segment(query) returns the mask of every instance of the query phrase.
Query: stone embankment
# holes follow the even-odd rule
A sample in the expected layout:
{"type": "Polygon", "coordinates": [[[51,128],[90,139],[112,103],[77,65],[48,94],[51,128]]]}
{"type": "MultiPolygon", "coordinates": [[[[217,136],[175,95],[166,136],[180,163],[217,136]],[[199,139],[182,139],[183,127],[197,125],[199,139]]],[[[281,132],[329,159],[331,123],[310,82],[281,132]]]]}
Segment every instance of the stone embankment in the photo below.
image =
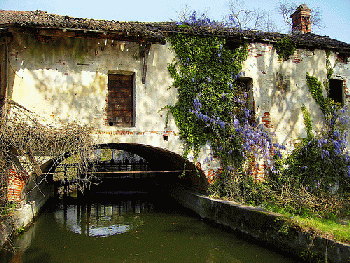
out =
{"type": "Polygon", "coordinates": [[[0,248],[9,240],[12,235],[16,233],[20,230],[27,228],[38,214],[40,210],[49,198],[53,196],[54,192],[53,188],[53,184],[49,183],[46,179],[45,174],[41,177],[37,177],[31,176],[30,179],[26,183],[22,191],[22,200],[18,202],[18,206],[11,215],[1,219],[0,224],[0,248]]]}
{"type": "Polygon", "coordinates": [[[295,226],[291,226],[284,217],[278,214],[265,211],[262,209],[240,205],[234,202],[220,200],[179,188],[175,188],[171,194],[179,203],[195,212],[201,217],[225,226],[247,237],[294,256],[300,258],[300,260],[311,262],[315,261],[341,263],[350,262],[350,245],[337,242],[321,237],[319,237],[311,233],[303,232],[295,226]]]}

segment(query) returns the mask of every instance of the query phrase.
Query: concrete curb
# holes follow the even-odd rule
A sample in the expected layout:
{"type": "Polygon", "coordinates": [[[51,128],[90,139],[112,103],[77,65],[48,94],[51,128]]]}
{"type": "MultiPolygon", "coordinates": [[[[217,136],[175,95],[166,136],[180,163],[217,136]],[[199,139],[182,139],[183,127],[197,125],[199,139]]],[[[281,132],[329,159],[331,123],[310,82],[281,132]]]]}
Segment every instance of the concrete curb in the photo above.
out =
{"type": "Polygon", "coordinates": [[[247,236],[283,251],[291,254],[305,261],[321,261],[335,263],[341,263],[350,262],[350,245],[337,242],[313,235],[312,233],[303,232],[296,227],[290,225],[281,215],[265,211],[262,209],[240,205],[234,202],[220,200],[212,198],[183,189],[175,188],[170,195],[181,204],[186,207],[192,210],[202,217],[228,227],[247,236]]]}

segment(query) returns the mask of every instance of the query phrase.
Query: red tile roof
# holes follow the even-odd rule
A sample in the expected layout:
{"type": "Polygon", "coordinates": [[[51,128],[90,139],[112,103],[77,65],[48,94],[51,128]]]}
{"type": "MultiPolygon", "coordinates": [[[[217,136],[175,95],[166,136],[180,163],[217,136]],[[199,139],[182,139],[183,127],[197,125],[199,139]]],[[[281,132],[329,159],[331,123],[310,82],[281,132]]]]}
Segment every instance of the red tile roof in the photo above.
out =
{"type": "Polygon", "coordinates": [[[289,35],[280,33],[256,31],[252,30],[238,30],[233,28],[205,26],[187,27],[180,27],[173,22],[150,23],[138,22],[125,22],[101,20],[82,18],[77,18],[47,13],[46,11],[14,11],[0,10],[0,28],[7,28],[11,26],[64,29],[69,30],[80,30],[93,32],[116,33],[127,35],[131,37],[147,38],[157,42],[164,42],[166,34],[178,33],[180,32],[189,34],[202,35],[216,35],[234,39],[238,41],[259,42],[274,42],[284,37],[292,39],[297,46],[308,48],[332,49],[341,53],[350,55],[350,44],[345,43],[325,36],[320,36],[312,33],[300,34],[293,34],[289,35]]]}

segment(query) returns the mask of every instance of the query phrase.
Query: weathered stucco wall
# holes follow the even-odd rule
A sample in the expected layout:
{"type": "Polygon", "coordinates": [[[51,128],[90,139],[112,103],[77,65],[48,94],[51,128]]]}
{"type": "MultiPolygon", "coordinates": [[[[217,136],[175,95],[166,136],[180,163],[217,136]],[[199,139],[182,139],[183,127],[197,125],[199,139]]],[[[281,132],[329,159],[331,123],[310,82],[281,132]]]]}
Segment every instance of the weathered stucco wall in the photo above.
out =
{"type": "MultiPolygon", "coordinates": [[[[317,49],[313,50],[297,49],[294,54],[286,61],[279,59],[277,53],[272,44],[254,43],[249,45],[249,55],[244,64],[243,70],[246,77],[252,78],[253,82],[253,91],[255,102],[256,115],[265,125],[268,129],[276,134],[277,141],[288,146],[292,146],[295,140],[301,137],[306,137],[306,133],[301,106],[304,104],[311,114],[314,130],[321,131],[323,124],[323,114],[308,90],[306,79],[306,72],[319,79],[322,83],[327,80],[326,51],[317,49]]],[[[333,77],[344,79],[344,83],[349,83],[350,79],[349,64],[338,62],[335,67],[333,77]]],[[[348,104],[350,94],[348,89],[344,89],[345,103],[348,104]]],[[[334,66],[336,56],[332,52],[331,59],[334,66]]],[[[324,97],[327,93],[324,89],[324,97]]]]}
{"type": "MultiPolygon", "coordinates": [[[[96,128],[96,143],[136,142],[164,148],[182,155],[183,147],[178,135],[178,130],[171,115],[168,127],[165,127],[167,111],[161,108],[175,103],[177,96],[175,88],[169,89],[172,81],[166,66],[174,59],[175,55],[168,44],[152,44],[146,59],[147,70],[145,84],[142,83],[144,61],[140,54],[140,44],[135,42],[115,41],[108,39],[61,38],[55,39],[37,39],[29,34],[16,34],[11,46],[9,57],[11,74],[10,79],[10,98],[32,111],[44,117],[49,121],[59,119],[89,124],[96,128]],[[106,113],[108,85],[108,70],[130,71],[135,73],[135,106],[136,116],[135,127],[115,127],[106,125],[107,119],[106,113]],[[164,140],[164,135],[168,136],[168,140],[164,140]]],[[[295,140],[306,135],[301,107],[303,103],[310,112],[315,131],[321,131],[323,124],[323,118],[319,107],[311,96],[306,83],[306,72],[323,82],[327,79],[326,54],[324,50],[309,50],[299,49],[286,61],[280,60],[272,44],[260,43],[250,43],[249,48],[249,55],[243,66],[245,77],[251,78],[256,114],[259,119],[270,131],[276,133],[276,141],[289,147],[294,145],[295,140]]],[[[344,80],[346,102],[350,95],[346,86],[350,79],[349,64],[336,62],[336,55],[331,53],[330,60],[335,66],[333,75],[344,80]]],[[[212,157],[210,146],[203,148],[200,158],[202,168],[208,170],[212,168],[207,161],[212,157]]]]}
{"type": "Polygon", "coordinates": [[[171,83],[171,78],[167,71],[167,64],[173,59],[174,55],[169,49],[168,45],[153,44],[147,57],[147,71],[145,84],[142,83],[142,71],[143,65],[138,43],[116,41],[100,39],[90,39],[64,38],[54,42],[41,42],[28,35],[22,36],[16,35],[11,48],[10,61],[12,71],[12,79],[11,98],[28,109],[48,119],[61,119],[65,121],[76,121],[89,124],[100,131],[97,139],[106,142],[133,142],[132,136],[137,136],[138,132],[149,132],[141,135],[149,137],[149,143],[170,148],[176,152],[180,152],[178,139],[171,138],[166,142],[156,133],[167,133],[170,138],[178,131],[174,123],[170,118],[169,126],[165,129],[166,110],[160,111],[163,107],[176,101],[176,90],[167,90],[171,83]],[[108,70],[130,71],[135,73],[135,84],[136,126],[129,128],[113,127],[106,125],[106,115],[108,84],[108,70]],[[125,131],[124,135],[119,131],[125,131]]]}

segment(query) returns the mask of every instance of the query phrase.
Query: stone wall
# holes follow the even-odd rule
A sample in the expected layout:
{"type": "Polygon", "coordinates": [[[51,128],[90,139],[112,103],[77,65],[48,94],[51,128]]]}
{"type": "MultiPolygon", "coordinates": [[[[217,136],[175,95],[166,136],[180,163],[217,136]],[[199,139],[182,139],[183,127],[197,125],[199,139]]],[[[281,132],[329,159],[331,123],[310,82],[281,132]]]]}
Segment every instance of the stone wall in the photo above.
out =
{"type": "Polygon", "coordinates": [[[23,229],[29,226],[40,211],[48,199],[53,196],[54,192],[54,188],[53,184],[49,182],[45,175],[40,177],[32,176],[27,179],[23,187],[21,183],[20,186],[22,190],[21,192],[16,191],[12,197],[10,194],[10,199],[16,201],[18,205],[13,214],[7,218],[3,219],[0,223],[0,248],[8,239],[12,234],[17,232],[18,230],[23,229]]]}
{"type": "Polygon", "coordinates": [[[278,214],[267,212],[262,209],[240,205],[234,202],[225,201],[211,198],[178,187],[173,189],[171,194],[174,199],[184,206],[194,211],[201,217],[215,222],[228,227],[239,233],[287,253],[288,253],[308,262],[317,260],[337,263],[350,262],[350,245],[337,242],[320,237],[315,236],[309,233],[302,232],[296,227],[291,226],[278,214]]]}
{"type": "Polygon", "coordinates": [[[0,222],[0,249],[10,237],[12,234],[14,230],[13,225],[13,221],[11,217],[5,217],[7,218],[2,218],[0,222]]]}

